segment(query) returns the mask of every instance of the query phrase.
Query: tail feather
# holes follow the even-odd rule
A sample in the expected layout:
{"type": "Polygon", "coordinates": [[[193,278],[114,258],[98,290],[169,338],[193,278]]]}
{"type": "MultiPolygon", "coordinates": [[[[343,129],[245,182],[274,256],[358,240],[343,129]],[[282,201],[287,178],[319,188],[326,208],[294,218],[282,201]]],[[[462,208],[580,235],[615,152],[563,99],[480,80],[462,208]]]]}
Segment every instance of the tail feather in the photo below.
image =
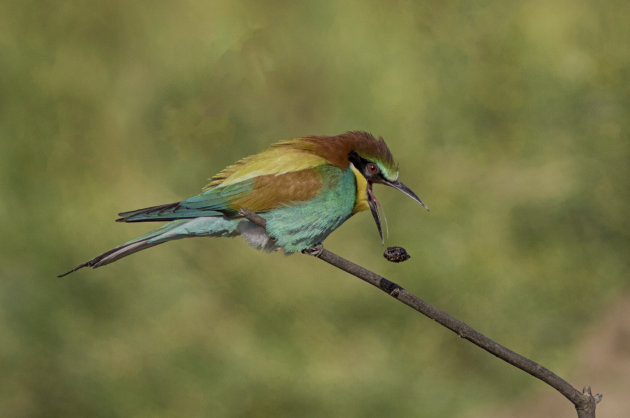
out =
{"type": "Polygon", "coordinates": [[[113,262],[119,259],[140,251],[160,244],[169,241],[189,237],[217,237],[219,236],[228,237],[237,235],[241,233],[237,228],[240,220],[229,219],[225,217],[202,217],[194,219],[181,219],[170,222],[151,232],[119,246],[104,253],[80,265],[69,271],[59,275],[58,277],[63,277],[82,268],[87,267],[96,268],[113,262]]]}
{"type": "Polygon", "coordinates": [[[165,221],[171,221],[181,219],[191,219],[201,217],[223,216],[224,212],[216,210],[210,210],[204,207],[196,208],[182,205],[182,201],[173,203],[155,206],[119,213],[120,218],[116,219],[117,222],[142,222],[165,221]]]}
{"type": "Polygon", "coordinates": [[[116,219],[117,222],[132,222],[155,221],[162,221],[175,219],[173,216],[180,206],[180,202],[160,205],[129,211],[119,213],[120,218],[116,219]]]}
{"type": "Polygon", "coordinates": [[[96,268],[110,263],[139,251],[149,248],[162,243],[164,241],[154,242],[149,242],[150,238],[146,238],[146,239],[121,245],[98,256],[64,273],[57,276],[58,277],[63,277],[80,269],[86,267],[96,268]]]}
{"type": "Polygon", "coordinates": [[[187,222],[187,220],[181,220],[166,224],[155,230],[133,240],[116,247],[84,263],[65,273],[58,275],[58,277],[63,277],[82,268],[87,267],[96,268],[113,262],[119,259],[139,251],[146,249],[173,239],[182,238],[185,236],[174,235],[170,235],[164,239],[165,234],[177,228],[182,224],[187,222]]]}

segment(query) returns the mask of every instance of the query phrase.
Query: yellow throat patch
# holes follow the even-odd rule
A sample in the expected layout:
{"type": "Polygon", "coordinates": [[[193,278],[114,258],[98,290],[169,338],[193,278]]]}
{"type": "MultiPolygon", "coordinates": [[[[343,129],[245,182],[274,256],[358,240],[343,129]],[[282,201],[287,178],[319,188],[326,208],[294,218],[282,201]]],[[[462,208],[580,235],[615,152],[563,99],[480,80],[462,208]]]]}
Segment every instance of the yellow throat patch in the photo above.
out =
{"type": "Polygon", "coordinates": [[[369,208],[367,192],[367,181],[363,175],[357,170],[353,164],[350,164],[351,169],[352,169],[355,176],[356,182],[356,192],[355,205],[352,213],[354,214],[360,211],[368,210],[369,208]]]}

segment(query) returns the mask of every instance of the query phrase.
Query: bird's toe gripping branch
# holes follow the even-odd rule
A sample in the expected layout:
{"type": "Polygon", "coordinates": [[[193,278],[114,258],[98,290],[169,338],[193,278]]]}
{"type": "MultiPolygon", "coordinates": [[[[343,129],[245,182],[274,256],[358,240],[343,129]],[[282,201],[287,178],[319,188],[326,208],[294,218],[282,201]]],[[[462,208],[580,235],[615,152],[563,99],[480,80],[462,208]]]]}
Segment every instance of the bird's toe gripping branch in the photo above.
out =
{"type": "Polygon", "coordinates": [[[309,248],[302,250],[302,253],[316,257],[320,257],[324,249],[322,242],[317,244],[309,248]]]}

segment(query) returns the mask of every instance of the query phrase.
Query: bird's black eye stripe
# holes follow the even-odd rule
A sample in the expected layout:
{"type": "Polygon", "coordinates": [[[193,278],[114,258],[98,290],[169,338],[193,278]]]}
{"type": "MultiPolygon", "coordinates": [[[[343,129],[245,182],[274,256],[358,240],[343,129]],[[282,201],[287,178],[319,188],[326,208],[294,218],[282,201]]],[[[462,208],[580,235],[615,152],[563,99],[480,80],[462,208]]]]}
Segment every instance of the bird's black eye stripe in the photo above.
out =
{"type": "Polygon", "coordinates": [[[378,166],[378,165],[359,156],[355,151],[351,151],[348,157],[350,162],[362,173],[367,177],[376,178],[382,178],[382,175],[378,166]]]}
{"type": "Polygon", "coordinates": [[[362,171],[366,161],[359,156],[355,151],[351,151],[348,156],[349,160],[355,167],[361,171],[362,171]]]}

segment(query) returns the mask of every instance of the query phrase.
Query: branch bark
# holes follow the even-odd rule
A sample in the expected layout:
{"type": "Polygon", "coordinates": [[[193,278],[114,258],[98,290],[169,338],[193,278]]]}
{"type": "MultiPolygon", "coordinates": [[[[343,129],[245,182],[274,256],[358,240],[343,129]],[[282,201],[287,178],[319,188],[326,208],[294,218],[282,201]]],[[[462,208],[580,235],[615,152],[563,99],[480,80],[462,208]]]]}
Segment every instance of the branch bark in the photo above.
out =
{"type": "MultiPolygon", "coordinates": [[[[575,388],[566,381],[541,365],[515,352],[485,336],[463,322],[456,319],[421,299],[395,283],[373,272],[347,260],[325,249],[320,243],[319,245],[303,252],[306,254],[314,256],[374,286],[415,310],[444,326],[458,335],[506,362],[526,372],[551,386],[572,402],[576,409],[578,418],[595,418],[596,405],[602,398],[601,394],[592,395],[590,386],[586,386],[581,392],[575,388]]],[[[267,222],[258,215],[246,209],[241,209],[240,214],[255,224],[265,227],[267,222]]]]}

